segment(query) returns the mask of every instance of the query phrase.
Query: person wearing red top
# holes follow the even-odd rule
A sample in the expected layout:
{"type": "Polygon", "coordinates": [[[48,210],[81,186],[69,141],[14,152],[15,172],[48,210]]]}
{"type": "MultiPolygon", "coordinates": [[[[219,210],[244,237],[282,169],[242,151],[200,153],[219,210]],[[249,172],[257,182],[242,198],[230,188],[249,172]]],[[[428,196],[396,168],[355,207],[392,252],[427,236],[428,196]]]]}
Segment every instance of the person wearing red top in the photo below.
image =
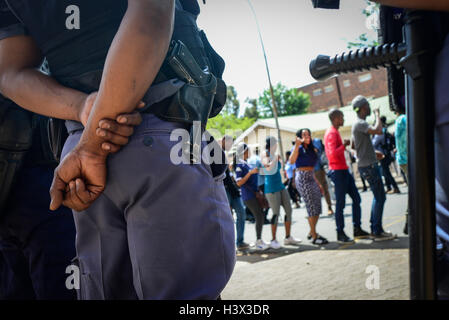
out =
{"type": "Polygon", "coordinates": [[[368,233],[361,229],[361,209],[360,205],[361,199],[353,177],[349,172],[344,153],[346,148],[351,143],[346,138],[343,142],[338,130],[344,123],[344,115],[340,110],[332,109],[329,113],[329,118],[332,125],[326,132],[324,137],[325,149],[329,164],[329,176],[333,182],[335,187],[336,205],[335,217],[337,229],[337,239],[339,243],[352,243],[353,241],[344,233],[344,219],[343,212],[345,205],[346,193],[352,198],[352,214],[354,238],[365,238],[370,237],[368,233]]]}

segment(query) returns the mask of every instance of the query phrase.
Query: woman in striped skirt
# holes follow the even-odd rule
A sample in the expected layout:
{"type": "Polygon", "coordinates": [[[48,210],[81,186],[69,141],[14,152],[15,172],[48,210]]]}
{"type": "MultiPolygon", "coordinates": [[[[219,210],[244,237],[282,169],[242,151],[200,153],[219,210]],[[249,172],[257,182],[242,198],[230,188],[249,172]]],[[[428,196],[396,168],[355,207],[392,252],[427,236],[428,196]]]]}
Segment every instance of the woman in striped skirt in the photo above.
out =
{"type": "Polygon", "coordinates": [[[298,190],[305,202],[308,215],[308,219],[310,227],[310,232],[308,238],[312,239],[312,243],[318,245],[323,245],[328,243],[327,239],[319,235],[316,231],[316,227],[319,217],[322,212],[321,199],[323,192],[323,188],[316,179],[314,173],[314,167],[318,160],[317,150],[313,147],[310,129],[300,129],[296,134],[297,136],[293,150],[289,159],[290,163],[296,165],[295,183],[298,190]]]}

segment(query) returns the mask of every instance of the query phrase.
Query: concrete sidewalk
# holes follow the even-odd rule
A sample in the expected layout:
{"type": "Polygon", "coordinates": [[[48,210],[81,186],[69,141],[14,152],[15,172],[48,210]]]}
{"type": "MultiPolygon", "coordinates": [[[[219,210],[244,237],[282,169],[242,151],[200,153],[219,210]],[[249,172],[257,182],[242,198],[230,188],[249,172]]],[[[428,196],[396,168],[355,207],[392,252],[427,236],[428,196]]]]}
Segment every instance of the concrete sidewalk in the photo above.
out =
{"type": "Polygon", "coordinates": [[[369,250],[316,250],[300,252],[264,261],[253,263],[238,261],[232,277],[222,294],[222,298],[226,300],[322,300],[328,299],[335,300],[378,300],[397,299],[404,300],[409,299],[409,278],[408,249],[371,249],[369,250]],[[374,273],[367,273],[367,266],[374,266],[378,268],[379,273],[379,289],[368,289],[366,285],[367,279],[374,273]]]}

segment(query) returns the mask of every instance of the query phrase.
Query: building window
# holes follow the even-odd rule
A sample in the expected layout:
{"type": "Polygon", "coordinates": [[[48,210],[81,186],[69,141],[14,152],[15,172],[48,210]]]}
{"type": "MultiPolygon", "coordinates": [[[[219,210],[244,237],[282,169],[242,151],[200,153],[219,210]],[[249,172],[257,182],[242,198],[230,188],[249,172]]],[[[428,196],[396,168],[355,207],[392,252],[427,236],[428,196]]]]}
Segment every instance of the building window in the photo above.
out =
{"type": "Polygon", "coordinates": [[[321,89],[317,89],[313,90],[313,96],[318,96],[322,94],[322,89],[320,88],[321,89]]]}
{"type": "Polygon", "coordinates": [[[326,93],[332,92],[334,89],[335,88],[331,85],[327,86],[324,88],[326,93]]]}
{"type": "Polygon", "coordinates": [[[349,78],[348,80],[344,80],[343,82],[343,86],[345,87],[349,87],[351,84],[349,78]]]}
{"type": "Polygon", "coordinates": [[[367,74],[362,75],[358,77],[359,79],[359,81],[360,83],[368,81],[372,79],[372,75],[371,73],[367,73],[367,74]]]}

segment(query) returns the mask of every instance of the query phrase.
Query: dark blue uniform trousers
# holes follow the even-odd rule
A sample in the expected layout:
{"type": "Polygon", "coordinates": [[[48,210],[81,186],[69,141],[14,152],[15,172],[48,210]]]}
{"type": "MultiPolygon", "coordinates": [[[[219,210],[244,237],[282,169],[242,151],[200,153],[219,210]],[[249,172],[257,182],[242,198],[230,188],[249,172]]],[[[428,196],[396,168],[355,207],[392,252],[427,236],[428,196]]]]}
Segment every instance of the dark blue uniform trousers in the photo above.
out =
{"type": "Polygon", "coordinates": [[[67,277],[66,270],[75,256],[75,230],[72,212],[64,206],[54,213],[49,210],[50,197],[49,190],[52,180],[54,167],[48,166],[39,166],[32,168],[24,168],[20,171],[17,182],[12,190],[5,209],[0,216],[0,299],[22,300],[43,299],[56,299],[69,300],[76,299],[76,292],[66,288],[65,282],[67,277]]]}
{"type": "MultiPolygon", "coordinates": [[[[199,164],[175,164],[171,158],[179,160],[180,150],[179,136],[171,137],[172,132],[183,126],[177,123],[163,121],[150,114],[145,114],[141,125],[137,127],[129,143],[116,154],[109,156],[107,161],[108,171],[106,188],[102,195],[85,211],[74,213],[77,232],[76,247],[81,273],[80,299],[217,299],[230,278],[235,264],[235,239],[234,224],[223,183],[224,174],[215,178],[209,165],[203,161],[199,164]]],[[[79,130],[71,133],[64,147],[63,157],[76,146],[83,132],[79,130]]]]}

